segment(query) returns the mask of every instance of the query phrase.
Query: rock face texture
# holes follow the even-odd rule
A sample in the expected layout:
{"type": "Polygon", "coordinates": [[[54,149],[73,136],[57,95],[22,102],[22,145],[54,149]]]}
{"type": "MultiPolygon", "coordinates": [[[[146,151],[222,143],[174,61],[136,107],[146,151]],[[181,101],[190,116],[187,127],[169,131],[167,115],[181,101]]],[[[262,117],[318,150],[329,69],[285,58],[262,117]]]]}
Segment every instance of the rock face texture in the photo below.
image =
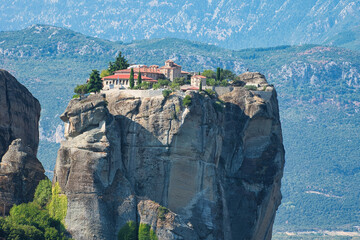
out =
{"type": "MultiPolygon", "coordinates": [[[[66,140],[62,142],[58,155],[53,182],[58,182],[68,198],[68,211],[65,221],[69,231],[75,239],[115,239],[118,232],[129,221],[148,224],[156,233],[159,239],[270,239],[276,210],[281,201],[280,186],[284,163],[284,152],[276,91],[272,87],[261,83],[263,91],[250,91],[242,87],[234,87],[232,91],[217,97],[195,92],[175,93],[166,98],[159,96],[148,98],[133,97],[124,91],[93,95],[81,100],[72,99],[61,118],[65,123],[65,134],[66,140]],[[191,105],[187,107],[183,106],[184,95],[191,96],[191,105]],[[162,207],[167,207],[166,214],[161,216],[162,207]]],[[[253,73],[254,85],[262,77],[253,73]]],[[[246,77],[246,83],[252,82],[250,77],[246,77]]]]}
{"type": "Polygon", "coordinates": [[[10,74],[4,70],[0,70],[0,165],[0,209],[2,213],[5,207],[6,214],[12,205],[30,201],[32,200],[35,189],[39,181],[45,178],[43,167],[36,157],[39,140],[39,135],[38,126],[40,114],[40,105],[37,99],[33,97],[31,93],[10,74]]]}

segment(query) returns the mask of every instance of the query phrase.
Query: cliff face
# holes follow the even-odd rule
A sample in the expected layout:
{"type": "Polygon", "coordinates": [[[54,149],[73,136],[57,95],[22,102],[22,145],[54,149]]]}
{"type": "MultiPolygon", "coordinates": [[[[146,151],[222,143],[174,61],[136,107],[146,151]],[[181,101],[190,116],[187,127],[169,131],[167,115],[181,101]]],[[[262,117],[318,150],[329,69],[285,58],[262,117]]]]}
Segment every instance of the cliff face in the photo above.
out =
{"type": "Polygon", "coordinates": [[[6,212],[8,212],[13,204],[18,204],[32,200],[35,189],[39,181],[45,178],[43,167],[36,157],[39,140],[38,124],[40,115],[40,105],[37,99],[33,97],[31,93],[12,76],[4,70],[0,70],[0,165],[0,210],[3,211],[4,203],[6,212]]]}
{"type": "Polygon", "coordinates": [[[252,92],[240,87],[235,87],[231,92],[224,91],[219,100],[194,92],[187,93],[191,98],[191,104],[188,108],[182,105],[185,94],[177,93],[165,99],[162,95],[149,98],[137,98],[123,91],[108,93],[104,95],[91,95],[84,100],[73,99],[61,118],[65,123],[65,133],[66,141],[62,142],[56,163],[54,181],[58,181],[62,189],[68,198],[68,213],[65,220],[69,230],[75,239],[114,239],[119,230],[129,221],[149,224],[156,232],[159,239],[270,239],[276,210],[281,201],[280,184],[284,162],[284,154],[276,93],[274,89],[268,85],[261,74],[243,75],[244,82],[260,84],[263,91],[252,92]],[[166,214],[160,218],[161,205],[167,208],[166,214]]]}

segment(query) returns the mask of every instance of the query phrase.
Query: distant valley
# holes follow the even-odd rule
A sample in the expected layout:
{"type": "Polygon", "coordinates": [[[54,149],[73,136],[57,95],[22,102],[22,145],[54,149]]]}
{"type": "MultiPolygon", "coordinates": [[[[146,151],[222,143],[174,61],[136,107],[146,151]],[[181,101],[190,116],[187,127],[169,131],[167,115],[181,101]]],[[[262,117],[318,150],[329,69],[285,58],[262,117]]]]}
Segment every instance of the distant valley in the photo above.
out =
{"type": "Polygon", "coordinates": [[[113,61],[117,52],[121,50],[131,63],[154,64],[162,65],[166,59],[173,59],[187,71],[198,71],[220,67],[232,70],[238,74],[249,70],[262,72],[278,91],[286,157],[286,164],[283,182],[283,201],[276,218],[275,231],[289,231],[310,230],[314,228],[337,230],[354,230],[354,226],[359,225],[359,214],[357,184],[360,180],[358,155],[360,132],[360,52],[334,47],[326,47],[318,45],[284,46],[233,51],[206,44],[173,38],[145,40],[128,43],[119,43],[86,36],[63,28],[41,25],[35,25],[19,31],[0,32],[0,67],[8,70],[32,92],[40,101],[42,107],[40,128],[41,134],[39,157],[50,177],[55,163],[56,154],[62,135],[63,129],[59,116],[64,111],[76,85],[85,82],[92,69],[105,69],[109,61],[113,61]]]}

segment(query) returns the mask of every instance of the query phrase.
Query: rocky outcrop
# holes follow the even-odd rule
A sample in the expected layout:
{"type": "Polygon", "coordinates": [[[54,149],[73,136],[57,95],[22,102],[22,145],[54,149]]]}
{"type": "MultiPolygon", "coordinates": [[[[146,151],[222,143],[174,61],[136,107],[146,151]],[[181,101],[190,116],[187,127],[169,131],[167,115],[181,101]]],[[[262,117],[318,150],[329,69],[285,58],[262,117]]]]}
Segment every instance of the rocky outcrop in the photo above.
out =
{"type": "MultiPolygon", "coordinates": [[[[68,229],[75,239],[114,239],[119,230],[129,221],[149,224],[160,239],[270,239],[276,210],[281,201],[280,184],[284,162],[284,153],[276,92],[272,87],[267,85],[263,91],[250,91],[242,87],[234,87],[232,91],[218,97],[196,92],[175,93],[166,98],[159,96],[148,98],[134,97],[123,91],[105,95],[91,95],[84,99],[72,99],[61,118],[65,123],[65,134],[66,140],[62,142],[56,163],[54,181],[57,181],[68,198],[68,213],[65,219],[68,229]],[[187,107],[183,106],[184,95],[191,96],[191,104],[187,107]],[[164,217],[159,217],[159,209],[164,207],[168,210],[164,217]]],[[[245,82],[252,82],[247,77],[245,82]]],[[[258,83],[256,78],[254,84],[258,83]]]]}
{"type": "Polygon", "coordinates": [[[12,76],[4,70],[0,70],[0,164],[0,209],[2,213],[5,209],[6,214],[12,205],[30,201],[32,200],[35,189],[39,181],[45,178],[43,167],[36,157],[39,140],[39,135],[38,126],[40,114],[40,105],[37,99],[33,97],[31,93],[12,76]]]}

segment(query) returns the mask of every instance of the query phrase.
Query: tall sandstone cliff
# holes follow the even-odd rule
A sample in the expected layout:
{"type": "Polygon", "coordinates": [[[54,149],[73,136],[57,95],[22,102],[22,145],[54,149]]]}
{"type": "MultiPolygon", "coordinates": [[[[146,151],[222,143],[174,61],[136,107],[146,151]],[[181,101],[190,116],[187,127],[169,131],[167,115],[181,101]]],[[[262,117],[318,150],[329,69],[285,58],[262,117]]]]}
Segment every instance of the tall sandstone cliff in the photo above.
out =
{"type": "Polygon", "coordinates": [[[219,100],[197,92],[187,92],[191,97],[191,106],[183,107],[184,93],[175,93],[166,98],[162,96],[146,97],[136,97],[125,91],[110,91],[105,94],[91,95],[84,99],[72,99],[61,118],[65,123],[65,140],[61,144],[55,168],[54,182],[59,182],[61,188],[68,198],[68,208],[65,221],[69,231],[75,239],[115,239],[118,232],[129,221],[148,224],[156,233],[158,239],[205,239],[209,240],[270,239],[276,210],[281,201],[280,187],[284,163],[284,152],[276,91],[273,87],[268,85],[264,77],[257,73],[247,73],[241,76],[244,83],[258,85],[260,91],[250,91],[243,87],[235,87],[229,91],[219,90],[219,100]],[[162,206],[169,210],[164,212],[162,206]]]}
{"type": "Polygon", "coordinates": [[[2,214],[5,206],[5,211],[7,214],[12,205],[32,201],[34,193],[39,181],[45,178],[44,169],[36,156],[39,140],[39,135],[38,126],[40,114],[40,105],[37,99],[9,73],[4,70],[0,70],[0,210],[2,214]]]}

